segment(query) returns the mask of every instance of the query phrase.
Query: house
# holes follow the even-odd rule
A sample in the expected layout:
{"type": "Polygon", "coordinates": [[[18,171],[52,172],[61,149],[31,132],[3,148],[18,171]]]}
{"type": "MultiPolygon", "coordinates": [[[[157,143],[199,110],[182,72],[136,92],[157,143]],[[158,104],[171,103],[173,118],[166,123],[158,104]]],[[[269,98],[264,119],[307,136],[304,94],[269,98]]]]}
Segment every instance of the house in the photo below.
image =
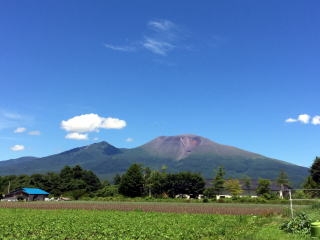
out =
{"type": "Polygon", "coordinates": [[[18,188],[5,195],[4,199],[2,200],[7,201],[15,201],[19,200],[32,201],[44,201],[47,196],[48,198],[49,193],[41,189],[37,188],[18,188]]]}
{"type": "Polygon", "coordinates": [[[228,198],[232,198],[232,196],[228,194],[224,194],[222,195],[216,195],[216,200],[228,198]]]}

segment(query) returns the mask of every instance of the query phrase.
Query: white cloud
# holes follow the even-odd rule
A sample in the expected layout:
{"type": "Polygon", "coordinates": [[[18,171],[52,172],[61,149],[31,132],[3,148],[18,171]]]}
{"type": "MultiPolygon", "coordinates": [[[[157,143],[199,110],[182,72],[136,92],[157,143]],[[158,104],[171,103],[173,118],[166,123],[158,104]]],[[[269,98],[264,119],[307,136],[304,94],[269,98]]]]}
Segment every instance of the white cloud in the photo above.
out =
{"type": "Polygon", "coordinates": [[[297,119],[289,118],[285,120],[285,122],[290,123],[297,122],[297,119]]]}
{"type": "Polygon", "coordinates": [[[128,137],[126,140],[126,142],[133,142],[135,140],[132,138],[128,137]]]}
{"type": "Polygon", "coordinates": [[[310,123],[314,125],[320,125],[320,116],[318,115],[317,115],[313,117],[308,114],[301,114],[296,118],[289,118],[285,120],[286,123],[290,123],[299,122],[305,124],[310,124],[310,123]]]}
{"type": "Polygon", "coordinates": [[[28,132],[29,136],[30,135],[36,136],[41,135],[41,132],[37,130],[32,131],[28,132]]]}
{"type": "Polygon", "coordinates": [[[74,117],[67,120],[63,120],[61,123],[61,128],[68,132],[70,132],[71,133],[67,134],[66,138],[71,139],[83,140],[88,139],[88,133],[93,132],[99,132],[100,129],[121,129],[125,127],[126,127],[126,121],[116,118],[106,117],[108,118],[102,117],[100,117],[100,116],[96,114],[91,113],[89,114],[85,114],[77,116],[74,117]]]}
{"type": "Polygon", "coordinates": [[[126,126],[126,122],[123,120],[122,120],[115,118],[107,117],[109,118],[102,118],[101,127],[101,128],[110,129],[121,129],[125,127],[126,126]]]}
{"type": "Polygon", "coordinates": [[[298,121],[299,121],[305,124],[308,124],[311,117],[309,116],[311,115],[305,114],[300,114],[298,117],[298,121]]]}
{"type": "Polygon", "coordinates": [[[13,151],[21,151],[25,149],[26,148],[22,145],[17,144],[17,145],[12,146],[11,149],[13,151]]]}
{"type": "Polygon", "coordinates": [[[100,117],[99,115],[91,113],[73,117],[73,118],[61,122],[61,127],[65,130],[69,132],[79,132],[77,133],[94,132],[94,131],[98,132],[100,128],[109,129],[120,129],[125,127],[126,125],[126,121],[115,118],[107,117],[109,118],[100,117]]]}
{"type": "Polygon", "coordinates": [[[316,117],[315,115],[312,119],[312,124],[315,125],[320,125],[320,117],[318,114],[316,117]]]}
{"type": "Polygon", "coordinates": [[[15,133],[22,133],[26,131],[27,129],[23,127],[19,127],[15,129],[14,132],[15,133]]]}
{"type": "Polygon", "coordinates": [[[68,134],[64,137],[67,139],[80,140],[87,140],[88,138],[88,134],[79,133],[75,132],[73,132],[68,134]]]}

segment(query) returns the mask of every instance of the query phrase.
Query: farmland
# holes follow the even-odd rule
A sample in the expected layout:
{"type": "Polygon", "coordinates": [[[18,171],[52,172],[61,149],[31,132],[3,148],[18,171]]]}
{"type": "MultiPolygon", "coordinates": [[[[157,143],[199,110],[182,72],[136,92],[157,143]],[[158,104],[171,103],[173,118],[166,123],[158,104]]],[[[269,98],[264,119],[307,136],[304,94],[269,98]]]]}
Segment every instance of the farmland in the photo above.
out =
{"type": "Polygon", "coordinates": [[[6,240],[13,239],[55,239],[59,240],[74,239],[304,239],[300,236],[290,235],[279,230],[279,224],[282,220],[278,215],[281,210],[281,206],[257,205],[237,205],[214,204],[134,203],[116,203],[68,202],[62,203],[58,202],[47,203],[43,202],[31,203],[10,203],[0,202],[0,239],[6,240]]]}
{"type": "Polygon", "coordinates": [[[45,209],[49,210],[56,209],[71,209],[94,210],[106,210],[129,211],[157,212],[174,213],[210,214],[244,215],[264,215],[264,216],[276,214],[282,214],[284,207],[283,205],[251,204],[212,204],[190,203],[174,203],[138,202],[97,202],[75,201],[69,202],[0,202],[0,208],[17,208],[40,209],[45,209]]]}

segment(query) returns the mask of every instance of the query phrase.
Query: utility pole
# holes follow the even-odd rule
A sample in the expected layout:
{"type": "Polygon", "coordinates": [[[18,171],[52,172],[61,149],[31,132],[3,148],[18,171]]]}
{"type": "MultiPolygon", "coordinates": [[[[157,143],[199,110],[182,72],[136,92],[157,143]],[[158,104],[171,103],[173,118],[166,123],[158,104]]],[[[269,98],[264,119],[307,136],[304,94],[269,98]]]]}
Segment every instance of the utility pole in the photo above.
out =
{"type": "Polygon", "coordinates": [[[10,189],[11,181],[9,179],[8,188],[8,195],[10,193],[10,189]]]}

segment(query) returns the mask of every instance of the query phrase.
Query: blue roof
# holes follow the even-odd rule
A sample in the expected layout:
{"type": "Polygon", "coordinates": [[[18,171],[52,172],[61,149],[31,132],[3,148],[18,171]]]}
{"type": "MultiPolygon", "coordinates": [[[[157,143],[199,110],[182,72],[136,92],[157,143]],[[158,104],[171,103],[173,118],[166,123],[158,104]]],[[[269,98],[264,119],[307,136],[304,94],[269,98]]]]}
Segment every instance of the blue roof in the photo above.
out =
{"type": "Polygon", "coordinates": [[[42,195],[40,194],[44,195],[48,195],[49,193],[41,189],[37,188],[22,188],[23,191],[28,194],[37,194],[42,195]]]}

